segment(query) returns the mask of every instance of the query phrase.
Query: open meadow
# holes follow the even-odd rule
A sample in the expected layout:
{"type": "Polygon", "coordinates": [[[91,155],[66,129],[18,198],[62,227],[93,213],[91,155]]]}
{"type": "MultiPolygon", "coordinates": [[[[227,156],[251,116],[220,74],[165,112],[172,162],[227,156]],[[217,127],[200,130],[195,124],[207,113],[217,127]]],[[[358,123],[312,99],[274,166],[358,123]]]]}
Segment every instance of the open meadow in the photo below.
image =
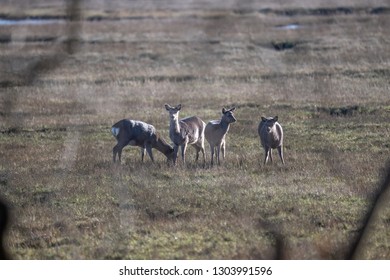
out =
{"type": "MultiPolygon", "coordinates": [[[[332,1],[222,1],[86,1],[66,7],[62,1],[22,1],[17,6],[9,1],[1,1],[0,28],[0,195],[9,205],[11,217],[4,244],[13,259],[274,259],[346,259],[362,230],[365,217],[370,210],[383,178],[390,153],[390,7],[386,0],[332,1]],[[128,118],[152,123],[169,144],[169,115],[164,106],[165,102],[173,106],[182,103],[181,117],[197,115],[205,122],[221,118],[221,109],[235,107],[236,122],[232,124],[227,136],[226,159],[211,168],[209,145],[205,140],[207,166],[195,162],[195,148],[187,147],[187,165],[168,166],[164,155],[154,149],[155,163],[146,156],[142,164],[139,147],[125,147],[120,165],[112,163],[112,150],[117,141],[111,134],[111,126],[121,119],[128,118]],[[264,154],[257,131],[261,116],[277,116],[284,130],[284,157],[286,164],[282,165],[274,149],[274,162],[263,165],[264,154]]],[[[390,196],[385,200],[354,258],[363,259],[390,259],[390,196]]]]}

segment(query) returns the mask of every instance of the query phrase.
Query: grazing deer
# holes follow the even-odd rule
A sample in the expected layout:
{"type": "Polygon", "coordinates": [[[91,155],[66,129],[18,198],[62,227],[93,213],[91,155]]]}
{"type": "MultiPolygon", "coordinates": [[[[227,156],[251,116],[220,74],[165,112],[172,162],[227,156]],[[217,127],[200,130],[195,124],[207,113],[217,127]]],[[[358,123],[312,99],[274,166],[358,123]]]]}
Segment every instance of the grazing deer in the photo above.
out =
{"type": "Polygon", "coordinates": [[[231,123],[237,122],[233,114],[236,108],[235,107],[228,110],[224,108],[222,110],[222,116],[221,120],[213,120],[209,122],[206,126],[205,131],[205,136],[210,145],[211,155],[211,165],[215,164],[214,163],[214,154],[216,151],[216,156],[217,164],[220,165],[220,151],[222,151],[223,160],[225,159],[226,135],[229,129],[231,123]]]}
{"type": "Polygon", "coordinates": [[[4,247],[4,241],[3,243],[5,233],[7,226],[9,215],[8,217],[8,212],[7,205],[0,200],[0,260],[5,260],[9,259],[9,257],[4,247]]]}
{"type": "Polygon", "coordinates": [[[205,164],[204,136],[205,124],[199,117],[195,116],[190,117],[179,120],[179,113],[181,109],[181,103],[175,107],[165,104],[165,109],[169,112],[170,118],[170,125],[169,134],[171,139],[174,144],[174,152],[173,161],[176,166],[177,157],[179,146],[181,146],[182,154],[182,160],[185,164],[185,157],[187,145],[190,144],[194,146],[196,150],[196,161],[198,161],[200,151],[203,155],[203,163],[205,164]]]}
{"type": "Polygon", "coordinates": [[[158,150],[166,156],[168,161],[173,159],[173,150],[172,146],[167,143],[164,139],[160,137],[156,130],[154,126],[141,121],[130,120],[128,119],[123,119],[112,126],[111,131],[113,135],[117,140],[117,145],[113,149],[113,161],[116,162],[116,155],[118,154],[119,163],[121,160],[121,154],[124,147],[128,145],[141,147],[141,155],[142,163],[144,160],[145,149],[153,162],[154,162],[154,156],[153,158],[152,147],[158,150]]]}
{"type": "Polygon", "coordinates": [[[264,164],[267,164],[268,158],[272,161],[272,149],[277,149],[281,160],[283,164],[285,164],[283,156],[283,130],[281,126],[278,122],[278,118],[277,116],[273,117],[268,118],[262,117],[258,127],[258,133],[260,137],[261,144],[264,148],[265,154],[264,164]]]}

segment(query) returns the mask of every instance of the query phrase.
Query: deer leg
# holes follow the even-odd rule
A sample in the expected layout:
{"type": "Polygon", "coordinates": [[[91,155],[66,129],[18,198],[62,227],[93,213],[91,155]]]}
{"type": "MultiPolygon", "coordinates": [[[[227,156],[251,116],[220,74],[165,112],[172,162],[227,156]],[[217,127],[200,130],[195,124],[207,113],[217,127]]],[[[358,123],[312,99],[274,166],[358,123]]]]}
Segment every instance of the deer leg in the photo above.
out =
{"type": "Polygon", "coordinates": [[[179,146],[175,144],[174,147],[173,162],[175,166],[177,162],[178,151],[179,149],[179,146]]]}
{"type": "Polygon", "coordinates": [[[206,162],[206,158],[204,146],[202,146],[201,149],[202,154],[203,158],[203,167],[205,167],[206,162]]]}
{"type": "Polygon", "coordinates": [[[219,145],[216,147],[217,151],[216,154],[217,158],[216,161],[217,159],[217,164],[220,165],[220,157],[221,145],[219,145]]]}
{"type": "Polygon", "coordinates": [[[270,148],[266,147],[263,149],[265,150],[265,154],[264,165],[267,163],[269,155],[269,149],[270,148]]]}
{"type": "Polygon", "coordinates": [[[146,147],[141,147],[141,162],[144,162],[145,148],[146,147]]]}
{"type": "Polygon", "coordinates": [[[211,145],[210,144],[211,159],[210,163],[211,165],[212,167],[214,163],[214,147],[211,145]]]}
{"type": "Polygon", "coordinates": [[[153,162],[154,162],[154,158],[153,156],[151,144],[150,146],[149,144],[145,146],[146,148],[146,150],[149,156],[152,161],[153,162]]]}
{"type": "Polygon", "coordinates": [[[200,148],[203,156],[203,167],[205,167],[206,161],[206,157],[204,145],[204,138],[203,136],[201,140],[201,144],[200,148]]]}
{"type": "Polygon", "coordinates": [[[282,146],[280,146],[277,148],[279,155],[279,156],[281,160],[283,165],[285,164],[283,154],[283,150],[282,146]]]}
{"type": "Polygon", "coordinates": [[[199,147],[195,145],[194,146],[196,150],[196,156],[195,161],[197,162],[199,158],[200,147],[199,147]]]}
{"type": "Polygon", "coordinates": [[[187,145],[186,141],[181,147],[182,153],[182,161],[184,165],[185,163],[185,158],[187,146],[187,145]]]}
{"type": "Polygon", "coordinates": [[[121,160],[121,155],[123,147],[122,145],[119,145],[119,142],[115,147],[114,145],[113,152],[113,161],[115,164],[116,160],[116,155],[118,155],[118,160],[120,164],[121,160]]]}
{"type": "Polygon", "coordinates": [[[226,144],[224,140],[221,144],[221,148],[223,159],[225,159],[225,154],[226,148],[225,150],[226,147],[225,146],[226,144]]]}
{"type": "Polygon", "coordinates": [[[116,158],[117,150],[116,151],[117,146],[118,145],[114,146],[113,151],[113,162],[115,163],[116,162],[116,158]]]}

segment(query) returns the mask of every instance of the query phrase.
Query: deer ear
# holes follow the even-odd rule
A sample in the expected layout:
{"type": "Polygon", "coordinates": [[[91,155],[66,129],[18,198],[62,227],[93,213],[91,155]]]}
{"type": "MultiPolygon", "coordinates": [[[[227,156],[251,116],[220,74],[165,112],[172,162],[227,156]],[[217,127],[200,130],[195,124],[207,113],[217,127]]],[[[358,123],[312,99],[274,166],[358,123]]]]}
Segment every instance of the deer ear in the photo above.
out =
{"type": "Polygon", "coordinates": [[[166,110],[168,110],[172,107],[170,105],[166,104],[165,105],[166,110]]]}
{"type": "Polygon", "coordinates": [[[236,107],[234,107],[229,110],[230,111],[232,112],[236,110],[236,107]]]}
{"type": "Polygon", "coordinates": [[[222,109],[222,113],[225,114],[227,110],[223,107],[222,109]]]}
{"type": "Polygon", "coordinates": [[[274,119],[274,121],[278,121],[278,116],[275,116],[274,119]]]}
{"type": "Polygon", "coordinates": [[[177,110],[181,110],[182,106],[181,104],[177,105],[176,108],[177,110]]]}
{"type": "Polygon", "coordinates": [[[262,116],[262,118],[261,116],[262,121],[267,121],[267,119],[266,118],[262,116]]]}

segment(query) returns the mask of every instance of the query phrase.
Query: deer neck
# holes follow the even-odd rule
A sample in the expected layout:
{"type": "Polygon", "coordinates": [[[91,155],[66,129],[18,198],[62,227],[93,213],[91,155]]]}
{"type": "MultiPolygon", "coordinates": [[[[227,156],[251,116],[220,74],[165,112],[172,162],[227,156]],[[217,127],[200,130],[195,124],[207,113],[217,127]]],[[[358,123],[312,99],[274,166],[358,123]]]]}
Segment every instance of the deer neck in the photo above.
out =
{"type": "Polygon", "coordinates": [[[168,156],[170,153],[172,149],[172,147],[163,140],[164,139],[158,138],[153,145],[153,147],[162,153],[166,156],[168,156]]]}
{"type": "Polygon", "coordinates": [[[273,141],[279,141],[280,139],[279,133],[278,133],[276,125],[274,125],[270,130],[268,133],[269,137],[272,137],[270,138],[275,140],[273,141]]]}
{"type": "Polygon", "coordinates": [[[178,112],[177,114],[174,114],[169,117],[171,117],[170,124],[170,131],[174,133],[180,133],[179,116],[178,112]]]}
{"type": "Polygon", "coordinates": [[[225,134],[229,129],[230,123],[229,123],[222,118],[220,122],[220,127],[225,134]]]}

